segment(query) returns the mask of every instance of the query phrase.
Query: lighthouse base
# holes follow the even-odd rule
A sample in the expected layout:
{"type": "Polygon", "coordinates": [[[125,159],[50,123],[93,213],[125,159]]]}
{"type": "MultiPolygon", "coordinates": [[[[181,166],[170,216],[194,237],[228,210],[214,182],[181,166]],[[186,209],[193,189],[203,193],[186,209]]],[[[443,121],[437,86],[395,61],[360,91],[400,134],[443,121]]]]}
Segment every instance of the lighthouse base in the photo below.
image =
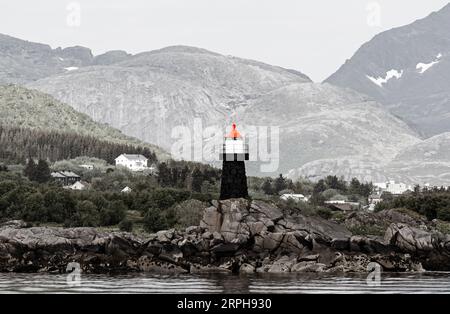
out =
{"type": "Polygon", "coordinates": [[[246,174],[245,165],[244,161],[223,161],[222,175],[221,182],[221,189],[220,198],[221,200],[233,198],[244,198],[248,197],[248,193],[247,180],[246,174]]]}

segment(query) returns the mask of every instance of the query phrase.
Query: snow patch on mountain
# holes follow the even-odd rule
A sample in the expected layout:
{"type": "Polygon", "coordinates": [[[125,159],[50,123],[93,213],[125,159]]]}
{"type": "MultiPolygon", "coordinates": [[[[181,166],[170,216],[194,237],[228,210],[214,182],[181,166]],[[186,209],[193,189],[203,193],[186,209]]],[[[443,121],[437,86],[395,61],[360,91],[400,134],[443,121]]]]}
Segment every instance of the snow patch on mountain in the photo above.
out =
{"type": "Polygon", "coordinates": [[[77,67],[65,67],[64,69],[68,71],[74,71],[80,69],[77,67]]]}
{"type": "Polygon", "coordinates": [[[440,57],[441,59],[442,55],[440,52],[436,57],[437,58],[433,61],[429,63],[419,63],[416,65],[416,69],[419,70],[419,73],[422,74],[428,70],[429,69],[436,64],[440,62],[440,57]]]}
{"type": "Polygon", "coordinates": [[[383,87],[383,84],[385,84],[390,80],[393,78],[399,79],[401,78],[403,74],[403,70],[397,71],[399,70],[392,69],[388,71],[387,70],[385,77],[379,77],[375,78],[371,76],[367,75],[365,76],[369,79],[375,84],[379,86],[379,87],[383,87]]]}

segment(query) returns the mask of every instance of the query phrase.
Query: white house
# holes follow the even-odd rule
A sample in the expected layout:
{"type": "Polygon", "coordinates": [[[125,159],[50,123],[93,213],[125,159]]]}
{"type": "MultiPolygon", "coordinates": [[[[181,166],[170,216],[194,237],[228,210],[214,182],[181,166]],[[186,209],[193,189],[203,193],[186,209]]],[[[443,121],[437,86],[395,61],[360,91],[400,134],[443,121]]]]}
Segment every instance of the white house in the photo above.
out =
{"type": "Polygon", "coordinates": [[[78,181],[71,185],[66,187],[67,189],[76,190],[80,191],[83,190],[87,189],[89,186],[88,182],[78,181]]]}
{"type": "Polygon", "coordinates": [[[378,193],[384,192],[388,192],[395,195],[399,195],[402,194],[407,191],[411,191],[414,189],[409,185],[404,184],[406,183],[397,183],[393,180],[391,180],[386,182],[380,183],[375,183],[374,186],[378,189],[378,193]]]}
{"type": "Polygon", "coordinates": [[[123,193],[127,193],[132,192],[132,189],[130,187],[126,186],[125,188],[120,191],[123,193]]]}
{"type": "Polygon", "coordinates": [[[141,155],[131,154],[122,154],[115,159],[116,167],[119,166],[125,167],[131,170],[132,171],[142,171],[148,169],[148,168],[147,164],[148,160],[145,156],[141,155]]]}
{"type": "Polygon", "coordinates": [[[306,202],[308,201],[308,197],[307,197],[302,194],[293,194],[289,193],[287,194],[283,194],[279,197],[284,200],[292,199],[297,202],[302,201],[302,202],[306,202]]]}

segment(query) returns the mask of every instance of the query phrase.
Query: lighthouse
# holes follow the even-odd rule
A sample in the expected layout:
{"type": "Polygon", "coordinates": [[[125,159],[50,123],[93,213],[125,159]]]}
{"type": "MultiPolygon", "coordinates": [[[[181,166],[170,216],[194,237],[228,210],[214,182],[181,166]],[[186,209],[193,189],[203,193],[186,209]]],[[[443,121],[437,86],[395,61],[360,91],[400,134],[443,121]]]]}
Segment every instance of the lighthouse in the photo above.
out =
{"type": "Polygon", "coordinates": [[[236,124],[233,123],[231,131],[224,139],[223,149],[220,155],[220,160],[223,160],[221,183],[221,189],[220,198],[221,200],[233,198],[246,198],[248,195],[247,180],[245,166],[245,160],[249,160],[248,146],[243,138],[236,128],[236,124]]]}

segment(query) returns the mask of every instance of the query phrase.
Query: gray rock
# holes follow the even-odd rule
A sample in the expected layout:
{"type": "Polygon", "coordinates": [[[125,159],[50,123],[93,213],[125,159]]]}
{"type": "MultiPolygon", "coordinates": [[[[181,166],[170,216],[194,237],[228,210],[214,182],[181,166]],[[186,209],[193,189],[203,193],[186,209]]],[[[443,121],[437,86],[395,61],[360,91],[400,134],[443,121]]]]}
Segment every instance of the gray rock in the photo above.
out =
{"type": "Polygon", "coordinates": [[[296,258],[294,257],[295,258],[288,256],[282,256],[274,261],[272,265],[268,268],[267,272],[272,273],[281,273],[290,272],[291,268],[296,262],[296,258]]]}
{"type": "Polygon", "coordinates": [[[304,261],[308,262],[312,261],[316,261],[318,260],[320,255],[318,254],[315,254],[311,255],[307,255],[299,257],[298,260],[300,262],[304,261]]]}
{"type": "Polygon", "coordinates": [[[208,240],[213,238],[213,234],[210,232],[208,231],[202,234],[202,236],[203,239],[208,239],[208,240]]]}
{"type": "Polygon", "coordinates": [[[303,261],[292,266],[291,268],[291,272],[322,272],[325,270],[326,266],[327,265],[319,263],[312,261],[303,261]]]}
{"type": "Polygon", "coordinates": [[[349,238],[336,238],[331,241],[331,247],[337,250],[341,250],[345,251],[350,249],[350,245],[349,238]]]}
{"type": "Polygon", "coordinates": [[[30,224],[21,220],[13,220],[2,223],[0,223],[0,229],[7,228],[16,228],[14,229],[26,228],[30,227],[30,224]]]}
{"type": "Polygon", "coordinates": [[[204,211],[203,218],[200,223],[200,227],[204,228],[211,232],[216,232],[220,231],[221,227],[221,214],[218,210],[218,207],[211,206],[211,207],[206,208],[204,211]]]}
{"type": "Polygon", "coordinates": [[[250,264],[246,263],[245,263],[241,265],[239,271],[241,273],[247,274],[254,273],[256,270],[254,266],[250,264]]]}
{"type": "Polygon", "coordinates": [[[399,223],[395,223],[390,225],[385,234],[385,241],[390,244],[397,247],[402,250],[407,252],[430,251],[434,249],[433,242],[433,235],[430,233],[420,229],[411,227],[405,224],[399,223]]]}
{"type": "Polygon", "coordinates": [[[270,220],[274,222],[275,222],[283,218],[283,213],[277,207],[269,205],[268,203],[259,201],[253,201],[251,204],[250,211],[252,211],[260,213],[270,220]]]}
{"type": "Polygon", "coordinates": [[[166,230],[158,231],[157,234],[158,241],[163,242],[171,242],[174,237],[175,230],[173,229],[169,229],[171,230],[166,230]]]}
{"type": "Polygon", "coordinates": [[[268,251],[272,251],[280,247],[281,243],[282,242],[285,235],[284,233],[276,233],[264,232],[259,235],[255,237],[254,249],[258,252],[267,250],[268,251]]]}

